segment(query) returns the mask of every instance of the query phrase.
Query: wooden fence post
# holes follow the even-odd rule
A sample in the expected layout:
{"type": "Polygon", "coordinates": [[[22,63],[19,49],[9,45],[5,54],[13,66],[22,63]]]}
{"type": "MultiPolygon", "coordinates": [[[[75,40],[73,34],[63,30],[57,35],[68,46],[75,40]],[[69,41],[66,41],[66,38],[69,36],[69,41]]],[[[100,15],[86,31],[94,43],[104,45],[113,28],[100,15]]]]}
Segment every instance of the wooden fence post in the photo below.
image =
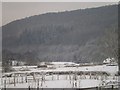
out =
{"type": "Polygon", "coordinates": [[[16,78],[15,80],[15,75],[14,73],[14,86],[16,86],[16,81],[15,83],[16,78]]]}
{"type": "Polygon", "coordinates": [[[25,78],[26,84],[27,82],[27,74],[25,78]]]}
{"type": "Polygon", "coordinates": [[[23,75],[21,78],[23,84],[23,75]]]}
{"type": "Polygon", "coordinates": [[[6,90],[6,78],[4,81],[4,90],[6,90]]]}
{"type": "Polygon", "coordinates": [[[38,78],[37,89],[38,90],[39,90],[39,80],[38,78]]]}
{"type": "Polygon", "coordinates": [[[114,85],[112,85],[112,90],[114,89],[114,85]]]}
{"type": "Polygon", "coordinates": [[[30,86],[29,85],[28,90],[30,90],[30,86]]]}

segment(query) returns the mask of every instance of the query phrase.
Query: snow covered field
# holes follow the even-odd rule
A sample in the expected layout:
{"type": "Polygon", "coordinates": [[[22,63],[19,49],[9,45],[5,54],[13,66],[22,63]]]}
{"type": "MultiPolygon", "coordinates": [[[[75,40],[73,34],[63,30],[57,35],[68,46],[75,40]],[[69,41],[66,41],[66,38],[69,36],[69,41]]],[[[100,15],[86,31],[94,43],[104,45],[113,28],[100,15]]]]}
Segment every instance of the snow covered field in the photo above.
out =
{"type": "Polygon", "coordinates": [[[36,87],[43,88],[84,88],[97,87],[113,85],[117,85],[118,83],[118,76],[116,75],[118,71],[118,66],[99,65],[98,65],[96,66],[88,66],[70,67],[63,67],[57,68],[52,69],[38,68],[34,66],[33,68],[29,68],[29,71],[17,71],[8,73],[4,73],[3,76],[4,76],[1,80],[2,87],[5,88],[29,88],[27,87],[34,88],[38,88],[36,87]],[[5,77],[5,75],[9,75],[12,74],[12,77],[5,77]],[[80,72],[82,73],[77,73],[80,72]],[[58,73],[59,71],[59,75],[58,73]],[[98,73],[95,73],[96,72],[98,73]]]}

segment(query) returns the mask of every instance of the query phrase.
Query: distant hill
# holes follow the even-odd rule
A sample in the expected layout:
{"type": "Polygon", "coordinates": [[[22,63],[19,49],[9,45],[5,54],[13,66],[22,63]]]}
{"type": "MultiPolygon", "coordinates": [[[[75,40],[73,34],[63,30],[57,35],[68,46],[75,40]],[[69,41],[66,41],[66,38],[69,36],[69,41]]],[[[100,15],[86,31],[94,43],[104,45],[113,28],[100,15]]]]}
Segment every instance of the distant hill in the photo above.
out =
{"type": "Polygon", "coordinates": [[[117,9],[118,5],[112,5],[108,6],[105,6],[96,8],[73,10],[75,11],[70,11],[55,13],[49,13],[38,15],[33,16],[19,20],[14,21],[2,27],[3,28],[2,32],[3,38],[3,58],[8,59],[8,58],[12,59],[25,60],[28,62],[34,61],[65,61],[84,62],[101,62],[106,58],[111,56],[112,55],[102,51],[103,44],[100,44],[101,40],[104,43],[104,40],[101,38],[106,37],[106,31],[110,33],[112,28],[113,29],[117,27],[118,13],[117,9]],[[8,54],[10,55],[6,55],[6,53],[8,54]]]}

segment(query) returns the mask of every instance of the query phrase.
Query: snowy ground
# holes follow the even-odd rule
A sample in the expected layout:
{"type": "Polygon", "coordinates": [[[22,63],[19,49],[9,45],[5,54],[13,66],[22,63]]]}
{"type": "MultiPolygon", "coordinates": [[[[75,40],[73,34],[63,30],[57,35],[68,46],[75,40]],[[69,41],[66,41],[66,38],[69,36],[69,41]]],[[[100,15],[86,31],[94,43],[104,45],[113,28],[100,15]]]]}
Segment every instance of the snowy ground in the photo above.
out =
{"type": "MultiPolygon", "coordinates": [[[[118,77],[117,76],[114,80],[113,77],[109,77],[105,80],[104,78],[102,81],[100,76],[99,79],[95,79],[94,77],[90,79],[89,76],[81,76],[81,77],[79,76],[77,80],[70,79],[68,75],[60,75],[58,80],[57,75],[54,75],[52,79],[52,76],[46,76],[46,80],[44,81],[41,80],[39,76],[38,80],[37,78],[36,81],[32,79],[31,80],[29,76],[27,79],[29,80],[26,82],[25,77],[23,83],[20,79],[21,78],[17,78],[20,80],[17,81],[17,79],[15,84],[13,79],[10,80],[10,82],[9,82],[9,78],[6,79],[6,86],[4,87],[9,88],[28,88],[30,86],[32,88],[38,88],[36,87],[43,88],[62,88],[60,87],[65,88],[81,88],[96,87],[103,86],[107,84],[108,83],[112,82],[116,82],[118,81],[118,77]]],[[[5,80],[4,78],[3,81],[5,80]]]]}
{"type": "MultiPolygon", "coordinates": [[[[112,75],[118,72],[118,66],[114,66],[102,65],[99,65],[95,66],[89,66],[75,67],[63,67],[52,69],[45,68],[47,69],[43,68],[34,68],[37,66],[33,66],[33,69],[32,67],[31,69],[32,65],[31,67],[30,66],[28,71],[21,71],[9,72],[12,73],[25,73],[38,72],[62,72],[67,71],[65,72],[70,71],[91,71],[92,72],[93,71],[106,72],[112,75]]],[[[5,74],[7,74],[6,72],[5,74]]]]}
{"type": "MultiPolygon", "coordinates": [[[[12,77],[5,77],[1,79],[1,83],[3,88],[28,88],[30,86],[32,88],[38,88],[36,87],[43,88],[83,88],[98,87],[110,85],[117,85],[118,83],[118,76],[115,76],[118,70],[118,66],[111,66],[101,65],[97,65],[99,66],[95,66],[75,67],[65,67],[53,69],[46,69],[34,68],[30,68],[30,71],[22,71],[10,72],[13,73],[25,73],[25,75],[20,75],[12,77]],[[48,72],[66,72],[68,71],[73,71],[78,72],[82,71],[84,72],[88,71],[92,72],[93,71],[106,72],[110,74],[109,76],[103,75],[81,75],[71,74],[57,75],[59,74],[53,75],[42,75],[36,74],[33,76],[26,76],[26,73],[37,72],[45,73],[48,72]]],[[[4,73],[3,75],[7,74],[11,74],[9,73],[4,73]]]]}

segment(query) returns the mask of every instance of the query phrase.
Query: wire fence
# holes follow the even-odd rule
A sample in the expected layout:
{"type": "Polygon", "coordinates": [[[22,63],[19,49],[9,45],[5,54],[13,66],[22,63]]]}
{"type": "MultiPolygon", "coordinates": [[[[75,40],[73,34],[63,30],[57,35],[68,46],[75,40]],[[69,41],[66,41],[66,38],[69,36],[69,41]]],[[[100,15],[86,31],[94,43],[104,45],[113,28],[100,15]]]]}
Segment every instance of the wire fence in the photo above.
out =
{"type": "MultiPolygon", "coordinates": [[[[71,90],[80,90],[78,89],[83,90],[118,90],[120,84],[117,81],[118,81],[118,77],[101,76],[85,75],[78,75],[74,74],[72,75],[64,75],[64,77],[61,76],[63,75],[50,75],[46,76],[48,75],[32,76],[18,76],[8,77],[2,78],[1,83],[2,81],[3,89],[1,90],[11,90],[9,86],[9,85],[13,85],[14,87],[14,88],[19,84],[24,84],[28,85],[24,88],[25,87],[20,87],[23,88],[26,90],[47,90],[44,86],[44,84],[48,81],[57,81],[55,80],[59,81],[62,80],[60,79],[65,80],[69,82],[71,86],[71,88],[74,88],[71,90]],[[85,88],[81,88],[80,83],[81,85],[81,80],[87,80],[85,79],[94,80],[99,80],[101,81],[101,85],[97,86],[98,87],[85,88]],[[115,82],[110,85],[108,84],[110,83],[105,83],[105,79],[106,80],[110,79],[111,77],[114,81],[115,79],[115,82]],[[34,85],[36,86],[33,86],[34,85]]],[[[58,89],[53,89],[56,90],[60,90],[58,89]]],[[[13,88],[12,90],[14,90],[13,88]]],[[[66,90],[65,88],[64,90],[66,90]]]]}

